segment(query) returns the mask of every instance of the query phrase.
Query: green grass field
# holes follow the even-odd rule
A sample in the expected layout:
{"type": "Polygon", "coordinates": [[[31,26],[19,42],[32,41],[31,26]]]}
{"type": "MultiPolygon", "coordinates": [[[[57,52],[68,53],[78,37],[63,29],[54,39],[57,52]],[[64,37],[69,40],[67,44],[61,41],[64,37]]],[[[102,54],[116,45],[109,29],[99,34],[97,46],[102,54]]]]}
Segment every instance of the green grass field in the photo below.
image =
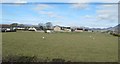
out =
{"type": "Polygon", "coordinates": [[[36,55],[37,57],[44,58],[48,57],[49,59],[56,58],[61,58],[67,60],[78,62],[109,62],[113,62],[118,61],[118,37],[113,36],[108,34],[100,33],[90,33],[86,32],[80,33],[55,33],[51,34],[35,32],[13,32],[9,33],[2,33],[2,43],[3,57],[6,57],[8,55],[18,55],[31,56],[36,55]],[[44,37],[45,37],[45,39],[41,38],[44,37]],[[94,38],[96,39],[93,39],[94,38]]]}

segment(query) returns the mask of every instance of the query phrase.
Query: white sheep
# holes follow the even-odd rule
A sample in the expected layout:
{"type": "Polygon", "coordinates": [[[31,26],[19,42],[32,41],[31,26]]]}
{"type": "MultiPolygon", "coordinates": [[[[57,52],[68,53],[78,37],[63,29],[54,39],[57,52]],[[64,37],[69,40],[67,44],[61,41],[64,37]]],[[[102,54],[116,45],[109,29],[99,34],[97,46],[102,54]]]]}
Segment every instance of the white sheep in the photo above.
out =
{"type": "Polygon", "coordinates": [[[41,37],[44,39],[45,39],[45,37],[41,37]]]}

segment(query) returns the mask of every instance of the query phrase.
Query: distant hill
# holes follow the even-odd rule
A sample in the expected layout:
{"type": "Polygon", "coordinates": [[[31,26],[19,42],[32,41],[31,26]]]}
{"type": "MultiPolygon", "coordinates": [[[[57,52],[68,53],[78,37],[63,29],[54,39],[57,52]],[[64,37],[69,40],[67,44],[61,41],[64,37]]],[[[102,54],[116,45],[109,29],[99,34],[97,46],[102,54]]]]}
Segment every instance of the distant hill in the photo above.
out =
{"type": "Polygon", "coordinates": [[[102,32],[107,31],[111,31],[115,33],[120,33],[120,24],[117,25],[117,26],[106,28],[88,28],[89,30],[98,31],[102,31],[100,32],[104,31],[102,32]]]}
{"type": "Polygon", "coordinates": [[[113,28],[115,32],[120,33],[120,24],[118,25],[113,28]]]}
{"type": "Polygon", "coordinates": [[[109,28],[108,30],[113,31],[113,32],[118,34],[119,32],[120,34],[120,24],[117,25],[117,26],[109,28]]]}

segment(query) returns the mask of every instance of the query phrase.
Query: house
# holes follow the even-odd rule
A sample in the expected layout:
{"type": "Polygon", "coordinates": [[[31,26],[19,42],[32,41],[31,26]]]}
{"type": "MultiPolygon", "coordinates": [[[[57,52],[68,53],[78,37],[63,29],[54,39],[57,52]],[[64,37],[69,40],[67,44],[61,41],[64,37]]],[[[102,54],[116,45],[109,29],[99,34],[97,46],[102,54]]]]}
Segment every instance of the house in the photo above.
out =
{"type": "Polygon", "coordinates": [[[16,28],[18,30],[25,30],[25,28],[26,27],[22,26],[22,24],[18,24],[16,28]]]}
{"type": "Polygon", "coordinates": [[[76,27],[75,32],[83,32],[83,28],[77,28],[76,27]]]}
{"type": "Polygon", "coordinates": [[[8,24],[0,24],[0,28],[10,28],[10,25],[8,24]]]}
{"type": "Polygon", "coordinates": [[[63,30],[66,32],[71,32],[71,27],[62,27],[62,31],[63,30]]]}
{"type": "Polygon", "coordinates": [[[32,31],[37,31],[36,28],[32,27],[31,27],[27,30],[32,31]]]}
{"type": "Polygon", "coordinates": [[[66,27],[60,26],[56,25],[58,26],[54,26],[54,31],[63,32],[71,32],[71,27],[66,27]]]}
{"type": "Polygon", "coordinates": [[[25,30],[25,28],[17,27],[18,30],[25,30]]]}
{"type": "Polygon", "coordinates": [[[53,29],[45,29],[44,32],[46,33],[50,33],[54,32],[53,29]]]}
{"type": "Polygon", "coordinates": [[[52,30],[46,30],[46,33],[52,33],[54,31],[52,30]]]}
{"type": "Polygon", "coordinates": [[[0,31],[3,32],[16,32],[16,29],[11,27],[9,24],[0,24],[0,31]]]}
{"type": "Polygon", "coordinates": [[[56,31],[62,31],[62,28],[61,27],[57,25],[56,27],[55,25],[53,30],[56,31]]]}

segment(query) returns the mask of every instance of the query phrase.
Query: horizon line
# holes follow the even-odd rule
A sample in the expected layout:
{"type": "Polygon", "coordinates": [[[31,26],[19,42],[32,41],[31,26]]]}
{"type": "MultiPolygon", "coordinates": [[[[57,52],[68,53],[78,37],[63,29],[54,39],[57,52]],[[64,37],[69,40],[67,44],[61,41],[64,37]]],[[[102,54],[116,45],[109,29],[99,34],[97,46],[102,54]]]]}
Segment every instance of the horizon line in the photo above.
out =
{"type": "MultiPolygon", "coordinates": [[[[118,25],[119,25],[118,23],[117,25],[108,27],[96,27],[84,26],[76,26],[76,27],[80,27],[93,28],[107,28],[114,27],[118,25]]],[[[27,25],[36,26],[38,24],[24,24],[22,25],[27,25]]],[[[0,23],[0,25],[4,24],[9,25],[13,23],[6,23],[8,24],[4,23],[0,23]]],[[[67,26],[69,25],[64,26],[66,25],[58,25],[58,26],[62,26],[69,27],[67,26]]],[[[75,26],[68,26],[70,27],[74,27],[75,26]]],[[[22,23],[17,23],[20,24],[22,23]]],[[[56,25],[52,25],[55,26],[56,26],[56,25]]]]}
{"type": "Polygon", "coordinates": [[[92,2],[80,3],[71,3],[59,2],[33,2],[21,3],[15,3],[9,2],[11,3],[7,2],[9,3],[6,2],[4,3],[0,3],[1,4],[7,4],[18,5],[22,4],[20,5],[31,4],[88,4],[101,5],[108,5],[112,4],[113,5],[120,4],[120,2],[116,3],[106,3],[102,2],[104,3],[100,2],[92,2]]]}

